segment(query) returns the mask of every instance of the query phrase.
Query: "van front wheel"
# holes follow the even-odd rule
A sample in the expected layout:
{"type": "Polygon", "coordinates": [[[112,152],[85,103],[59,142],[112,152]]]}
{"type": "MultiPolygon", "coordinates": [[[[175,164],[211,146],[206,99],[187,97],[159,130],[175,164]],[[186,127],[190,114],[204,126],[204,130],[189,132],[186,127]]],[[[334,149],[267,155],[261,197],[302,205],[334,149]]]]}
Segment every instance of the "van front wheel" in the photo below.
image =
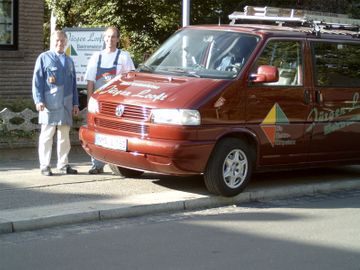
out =
{"type": "Polygon", "coordinates": [[[134,178],[139,177],[145,172],[141,171],[140,171],[129,169],[122,167],[111,164],[108,164],[110,168],[115,175],[120,175],[129,178],[134,178]]]}
{"type": "Polygon", "coordinates": [[[213,193],[228,197],[236,195],[243,191],[250,179],[252,171],[254,156],[253,158],[252,148],[242,140],[235,138],[230,138],[219,142],[216,146],[208,162],[204,176],[205,184],[208,190],[213,193]]]}

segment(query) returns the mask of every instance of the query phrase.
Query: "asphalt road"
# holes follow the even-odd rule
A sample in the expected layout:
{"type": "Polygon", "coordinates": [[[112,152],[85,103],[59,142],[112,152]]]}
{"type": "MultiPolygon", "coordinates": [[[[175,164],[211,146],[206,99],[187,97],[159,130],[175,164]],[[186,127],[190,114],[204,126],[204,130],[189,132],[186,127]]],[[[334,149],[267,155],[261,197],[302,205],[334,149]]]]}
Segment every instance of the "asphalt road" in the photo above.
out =
{"type": "Polygon", "coordinates": [[[360,270],[360,190],[352,190],[323,195],[304,196],[287,199],[245,203],[240,205],[199,211],[114,220],[101,223],[93,223],[68,226],[29,232],[0,235],[0,261],[1,269],[13,270],[32,269],[98,269],[154,269],[158,270],[181,269],[248,269],[255,270],[271,269],[282,270],[295,269],[360,270]]]}

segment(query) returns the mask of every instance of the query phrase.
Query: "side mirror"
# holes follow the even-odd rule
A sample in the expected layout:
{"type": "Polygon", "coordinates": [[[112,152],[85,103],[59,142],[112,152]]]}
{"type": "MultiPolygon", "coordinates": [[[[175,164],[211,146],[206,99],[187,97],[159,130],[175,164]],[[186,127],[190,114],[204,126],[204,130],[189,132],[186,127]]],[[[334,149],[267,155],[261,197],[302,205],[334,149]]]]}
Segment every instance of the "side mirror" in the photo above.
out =
{"type": "Polygon", "coordinates": [[[279,73],[277,67],[273,66],[265,65],[260,65],[257,70],[257,74],[251,74],[250,77],[250,81],[254,82],[255,83],[277,82],[279,79],[279,73]]]}

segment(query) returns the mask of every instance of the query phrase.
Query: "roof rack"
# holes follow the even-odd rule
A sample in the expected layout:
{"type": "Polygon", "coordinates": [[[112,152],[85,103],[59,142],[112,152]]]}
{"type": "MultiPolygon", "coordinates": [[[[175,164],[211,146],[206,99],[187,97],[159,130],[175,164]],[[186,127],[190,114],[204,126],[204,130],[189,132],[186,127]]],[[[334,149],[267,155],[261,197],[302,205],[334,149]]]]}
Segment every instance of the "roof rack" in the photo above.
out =
{"type": "Polygon", "coordinates": [[[229,19],[231,20],[230,25],[235,25],[237,20],[267,21],[279,24],[281,26],[288,23],[296,23],[305,26],[310,26],[314,28],[314,33],[315,31],[318,35],[322,29],[343,29],[353,31],[360,33],[360,19],[353,19],[344,14],[327,13],[304,10],[296,9],[291,9],[271,7],[263,7],[245,6],[244,12],[235,12],[229,15],[229,19]]]}

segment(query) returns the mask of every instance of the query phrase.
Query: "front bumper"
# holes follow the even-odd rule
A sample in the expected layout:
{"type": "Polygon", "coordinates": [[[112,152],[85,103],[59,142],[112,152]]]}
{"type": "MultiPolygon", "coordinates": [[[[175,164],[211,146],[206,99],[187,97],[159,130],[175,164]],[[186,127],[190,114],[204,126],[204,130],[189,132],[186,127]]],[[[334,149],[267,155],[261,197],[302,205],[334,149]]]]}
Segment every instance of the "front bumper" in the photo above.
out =
{"type": "Polygon", "coordinates": [[[213,149],[215,142],[209,141],[189,141],[167,140],[160,140],[142,139],[134,137],[126,137],[127,141],[127,151],[114,150],[95,145],[95,132],[86,126],[81,126],[79,133],[80,142],[82,146],[88,154],[101,161],[119,166],[136,170],[172,175],[186,175],[203,174],[209,157],[213,149]]]}

